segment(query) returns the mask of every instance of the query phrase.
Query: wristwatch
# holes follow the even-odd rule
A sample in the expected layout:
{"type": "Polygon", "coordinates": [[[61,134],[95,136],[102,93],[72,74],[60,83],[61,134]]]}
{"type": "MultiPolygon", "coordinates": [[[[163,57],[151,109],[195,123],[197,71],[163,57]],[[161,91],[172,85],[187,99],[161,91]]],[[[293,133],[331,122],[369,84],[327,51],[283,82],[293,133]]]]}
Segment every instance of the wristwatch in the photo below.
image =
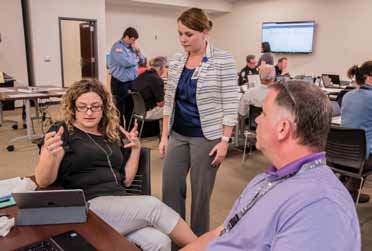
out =
{"type": "Polygon", "coordinates": [[[230,143],[230,140],[231,138],[227,136],[222,136],[221,139],[221,141],[223,141],[227,143],[230,143]]]}

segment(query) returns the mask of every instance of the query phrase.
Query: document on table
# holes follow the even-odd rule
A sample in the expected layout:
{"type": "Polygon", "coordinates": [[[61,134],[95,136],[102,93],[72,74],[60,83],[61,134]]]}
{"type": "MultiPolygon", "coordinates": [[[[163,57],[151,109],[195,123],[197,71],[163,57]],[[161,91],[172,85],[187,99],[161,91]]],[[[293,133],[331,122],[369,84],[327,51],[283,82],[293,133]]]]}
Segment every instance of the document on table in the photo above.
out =
{"type": "Polygon", "coordinates": [[[15,89],[9,88],[0,88],[0,93],[4,93],[15,92],[15,89]]]}
{"type": "Polygon", "coordinates": [[[30,178],[26,178],[16,177],[17,178],[13,178],[2,180],[0,180],[0,208],[14,205],[16,203],[11,195],[11,193],[16,192],[32,191],[36,189],[36,185],[30,178]]]}
{"type": "Polygon", "coordinates": [[[47,94],[35,93],[28,93],[26,94],[16,94],[8,95],[8,97],[13,98],[23,98],[34,97],[38,97],[47,96],[47,94]]]}

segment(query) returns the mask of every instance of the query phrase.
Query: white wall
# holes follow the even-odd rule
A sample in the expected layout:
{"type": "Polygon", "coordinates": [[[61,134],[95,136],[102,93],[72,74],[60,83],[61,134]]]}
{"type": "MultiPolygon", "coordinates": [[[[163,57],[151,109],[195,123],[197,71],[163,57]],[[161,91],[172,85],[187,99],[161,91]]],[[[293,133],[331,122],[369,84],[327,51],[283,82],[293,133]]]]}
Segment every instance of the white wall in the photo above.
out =
{"type": "Polygon", "coordinates": [[[6,72],[17,80],[16,85],[27,85],[28,81],[27,71],[26,56],[24,37],[23,21],[22,17],[21,0],[1,0],[0,9],[0,30],[2,37],[2,41],[0,44],[0,71],[6,72]]]}
{"type": "MultiPolygon", "coordinates": [[[[317,24],[315,35],[314,52],[308,55],[286,55],[289,59],[289,69],[292,74],[308,74],[337,73],[346,78],[346,71],[353,64],[359,64],[364,61],[372,59],[372,34],[371,30],[372,20],[372,0],[356,0],[352,1],[346,0],[252,0],[248,1],[240,1],[233,5],[232,13],[219,16],[214,18],[214,31],[212,35],[213,39],[218,46],[232,52],[240,68],[245,64],[245,55],[250,54],[259,54],[261,39],[261,23],[267,21],[292,21],[315,20],[317,24]]],[[[283,55],[277,54],[274,56],[278,58],[283,55]]]]}
{"type": "Polygon", "coordinates": [[[80,27],[79,25],[84,22],[77,21],[63,20],[61,24],[62,40],[63,68],[64,82],[64,86],[67,87],[71,86],[74,82],[79,80],[82,78],[81,59],[81,54],[80,31],[80,27]]]}
{"type": "Polygon", "coordinates": [[[62,1],[56,0],[29,0],[31,29],[31,35],[35,81],[35,85],[51,85],[62,86],[59,32],[58,17],[83,18],[97,20],[97,39],[99,79],[104,82],[106,76],[105,63],[105,50],[106,46],[105,27],[105,0],[66,0],[62,1]],[[46,62],[46,57],[50,57],[50,62],[46,62]]]}
{"type": "Polygon", "coordinates": [[[120,39],[125,29],[130,26],[136,28],[139,34],[138,44],[144,54],[148,58],[156,56],[170,56],[177,52],[182,50],[178,42],[177,25],[177,19],[181,12],[181,11],[165,7],[142,7],[120,4],[107,3],[106,6],[106,32],[107,38],[106,51],[109,52],[113,43],[120,39]],[[156,35],[158,39],[154,39],[156,35]]]}

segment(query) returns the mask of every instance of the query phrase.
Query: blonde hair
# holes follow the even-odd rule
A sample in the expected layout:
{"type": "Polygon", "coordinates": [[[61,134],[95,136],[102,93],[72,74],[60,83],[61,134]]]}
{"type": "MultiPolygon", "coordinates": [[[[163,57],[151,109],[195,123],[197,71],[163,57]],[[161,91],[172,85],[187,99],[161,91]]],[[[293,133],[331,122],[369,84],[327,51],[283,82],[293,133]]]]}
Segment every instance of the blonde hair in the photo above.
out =
{"type": "Polygon", "coordinates": [[[177,20],[190,29],[202,32],[205,30],[211,31],[213,25],[212,23],[202,9],[196,8],[191,8],[183,12],[177,20]]]}
{"type": "Polygon", "coordinates": [[[89,92],[93,92],[97,94],[101,99],[103,103],[102,106],[102,116],[101,120],[98,125],[98,131],[103,134],[106,140],[112,143],[119,140],[119,135],[118,131],[119,121],[116,108],[113,103],[111,94],[108,92],[100,81],[93,79],[85,79],[76,82],[68,89],[63,97],[62,104],[62,109],[64,120],[67,125],[69,132],[73,132],[74,130],[73,124],[75,120],[76,106],[76,100],[82,95],[89,92]]]}

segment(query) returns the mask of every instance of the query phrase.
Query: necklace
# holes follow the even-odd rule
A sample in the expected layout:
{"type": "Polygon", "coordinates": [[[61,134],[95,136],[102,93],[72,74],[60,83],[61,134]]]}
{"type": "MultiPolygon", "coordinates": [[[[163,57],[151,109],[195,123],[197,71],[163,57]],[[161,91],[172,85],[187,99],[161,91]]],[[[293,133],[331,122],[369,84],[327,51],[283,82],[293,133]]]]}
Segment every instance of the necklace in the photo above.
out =
{"type": "Polygon", "coordinates": [[[111,162],[110,157],[112,154],[112,150],[108,144],[106,143],[107,148],[109,149],[109,153],[100,145],[87,133],[84,131],[83,131],[94,144],[104,153],[106,157],[107,163],[114,178],[116,183],[119,185],[119,183],[114,171],[112,167],[112,163],[111,162]]]}

